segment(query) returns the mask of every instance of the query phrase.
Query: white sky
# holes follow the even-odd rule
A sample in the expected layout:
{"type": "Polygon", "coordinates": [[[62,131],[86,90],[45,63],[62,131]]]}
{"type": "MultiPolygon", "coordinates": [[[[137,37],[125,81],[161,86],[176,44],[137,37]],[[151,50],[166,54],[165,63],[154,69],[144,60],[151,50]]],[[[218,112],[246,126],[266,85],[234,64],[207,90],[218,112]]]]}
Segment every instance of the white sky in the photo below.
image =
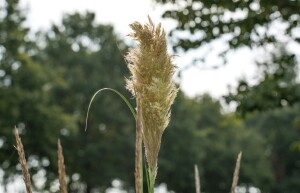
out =
{"type": "MultiPolygon", "coordinates": [[[[166,21],[160,18],[162,11],[162,7],[155,6],[152,0],[84,0],[53,0],[49,1],[33,0],[21,0],[21,4],[29,9],[27,16],[29,25],[35,30],[42,29],[48,29],[52,23],[60,23],[63,13],[82,12],[88,10],[96,13],[96,17],[97,21],[106,24],[113,24],[117,32],[124,38],[130,31],[130,29],[128,25],[134,21],[145,22],[149,14],[156,23],[161,22],[164,28],[168,31],[174,26],[174,23],[166,21]]],[[[228,85],[236,86],[238,78],[245,77],[252,77],[255,70],[255,66],[252,61],[253,58],[250,52],[244,49],[236,53],[231,53],[229,57],[229,63],[225,66],[215,70],[204,70],[200,68],[190,68],[182,73],[182,78],[180,84],[181,87],[188,96],[193,96],[207,92],[216,98],[226,94],[228,85]]],[[[199,48],[201,49],[186,54],[182,54],[175,61],[180,70],[182,68],[191,62],[193,58],[199,56],[206,48],[199,48]]],[[[209,53],[209,59],[206,65],[214,64],[218,61],[218,57],[215,52],[222,46],[222,42],[216,42],[209,53]]]]}

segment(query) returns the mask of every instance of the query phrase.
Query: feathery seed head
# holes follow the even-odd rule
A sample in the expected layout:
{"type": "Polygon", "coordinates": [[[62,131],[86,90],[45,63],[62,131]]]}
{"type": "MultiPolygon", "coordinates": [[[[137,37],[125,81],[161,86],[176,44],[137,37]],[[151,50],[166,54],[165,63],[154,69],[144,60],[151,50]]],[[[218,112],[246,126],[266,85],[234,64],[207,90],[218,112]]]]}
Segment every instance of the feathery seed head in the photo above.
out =
{"type": "Polygon", "coordinates": [[[127,89],[136,97],[137,103],[137,108],[141,110],[142,129],[145,148],[146,156],[150,171],[156,176],[157,159],[161,141],[161,137],[165,128],[167,127],[170,117],[170,108],[176,96],[178,90],[172,80],[173,74],[174,76],[175,66],[172,62],[172,57],[167,52],[167,44],[164,31],[162,29],[160,24],[156,27],[150,18],[148,18],[150,23],[143,25],[138,22],[135,22],[130,25],[133,31],[130,35],[134,39],[138,41],[138,46],[130,51],[127,55],[128,67],[131,73],[131,77],[127,81],[127,89]]]}

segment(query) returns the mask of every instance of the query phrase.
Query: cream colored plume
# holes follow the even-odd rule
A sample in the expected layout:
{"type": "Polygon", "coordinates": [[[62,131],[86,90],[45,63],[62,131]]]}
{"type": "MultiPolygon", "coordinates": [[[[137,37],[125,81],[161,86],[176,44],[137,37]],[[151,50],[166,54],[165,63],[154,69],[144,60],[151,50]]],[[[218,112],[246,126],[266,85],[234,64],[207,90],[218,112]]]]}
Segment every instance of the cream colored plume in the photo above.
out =
{"type": "Polygon", "coordinates": [[[156,173],[158,153],[160,148],[161,140],[162,135],[170,120],[170,108],[176,96],[178,90],[175,85],[172,79],[175,70],[175,66],[172,62],[172,56],[167,53],[167,45],[165,33],[161,27],[161,25],[155,26],[149,17],[149,23],[144,25],[140,24],[139,22],[135,22],[130,25],[133,31],[130,35],[133,38],[138,41],[138,45],[127,54],[126,59],[128,62],[128,66],[132,76],[127,81],[127,87],[136,98],[137,108],[141,113],[139,120],[141,121],[142,131],[146,157],[149,167],[149,171],[155,179],[156,173]]]}

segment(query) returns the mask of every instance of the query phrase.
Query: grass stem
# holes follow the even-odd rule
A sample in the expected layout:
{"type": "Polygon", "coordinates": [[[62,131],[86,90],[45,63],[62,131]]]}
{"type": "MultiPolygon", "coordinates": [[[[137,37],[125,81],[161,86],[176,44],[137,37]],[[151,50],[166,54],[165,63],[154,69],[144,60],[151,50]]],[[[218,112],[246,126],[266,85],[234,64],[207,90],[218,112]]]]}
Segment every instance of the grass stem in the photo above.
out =
{"type": "Polygon", "coordinates": [[[15,147],[18,153],[19,157],[19,161],[21,165],[23,176],[23,177],[25,184],[27,193],[32,193],[31,183],[30,176],[27,166],[26,158],[25,157],[25,153],[21,139],[19,135],[18,129],[16,127],[15,129],[15,133],[16,145],[15,147]]]}
{"type": "Polygon", "coordinates": [[[62,147],[59,139],[58,141],[58,152],[57,150],[58,158],[58,169],[59,179],[60,189],[60,193],[67,193],[66,176],[65,172],[65,168],[63,152],[62,147]]]}
{"type": "Polygon", "coordinates": [[[200,177],[198,167],[195,163],[194,169],[195,167],[195,181],[196,193],[201,193],[200,188],[200,177]]]}
{"type": "Polygon", "coordinates": [[[241,151],[238,155],[235,168],[233,178],[231,190],[231,193],[236,193],[236,188],[238,183],[239,173],[241,160],[242,154],[242,153],[241,151]]]}

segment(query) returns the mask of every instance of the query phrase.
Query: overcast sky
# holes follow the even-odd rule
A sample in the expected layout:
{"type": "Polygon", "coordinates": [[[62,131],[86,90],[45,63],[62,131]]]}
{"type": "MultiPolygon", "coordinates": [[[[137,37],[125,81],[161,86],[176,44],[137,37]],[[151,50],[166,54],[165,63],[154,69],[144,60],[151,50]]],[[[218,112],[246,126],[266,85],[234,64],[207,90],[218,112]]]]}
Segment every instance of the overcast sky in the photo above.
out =
{"type": "MultiPolygon", "coordinates": [[[[117,32],[124,38],[130,31],[129,24],[134,21],[145,22],[149,14],[156,23],[161,22],[164,28],[168,31],[174,27],[174,22],[166,21],[160,18],[163,8],[155,5],[152,0],[84,0],[53,0],[49,1],[33,0],[21,0],[22,5],[28,8],[28,23],[34,30],[43,29],[48,29],[52,23],[60,23],[63,13],[73,13],[77,11],[82,12],[89,10],[96,13],[96,18],[98,22],[114,25],[117,32]]],[[[226,94],[228,85],[236,86],[238,78],[245,77],[252,78],[255,70],[253,63],[253,58],[250,52],[246,49],[242,49],[236,53],[229,54],[229,63],[225,66],[215,70],[196,67],[183,71],[180,86],[188,96],[193,96],[207,92],[216,98],[226,94]]],[[[204,54],[208,56],[208,60],[205,65],[210,66],[214,65],[220,60],[217,55],[216,52],[224,47],[223,41],[218,41],[211,46],[207,46],[196,51],[180,54],[175,62],[181,70],[187,65],[196,57],[204,54]]]]}

